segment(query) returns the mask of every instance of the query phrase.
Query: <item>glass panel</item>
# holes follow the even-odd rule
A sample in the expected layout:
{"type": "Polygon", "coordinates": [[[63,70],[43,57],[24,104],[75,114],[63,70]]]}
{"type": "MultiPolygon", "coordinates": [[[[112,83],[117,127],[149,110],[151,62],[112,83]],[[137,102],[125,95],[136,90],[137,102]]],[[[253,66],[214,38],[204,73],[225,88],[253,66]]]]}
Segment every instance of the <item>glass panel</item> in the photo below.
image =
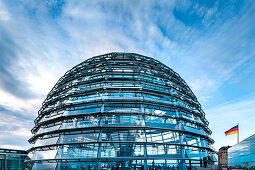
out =
{"type": "Polygon", "coordinates": [[[178,166],[177,168],[178,164],[177,160],[147,160],[147,168],[150,169],[155,169],[170,170],[178,170],[178,168],[180,169],[178,166]]]}
{"type": "Polygon", "coordinates": [[[102,130],[102,141],[129,141],[144,142],[145,140],[144,131],[142,130],[102,130]]]}
{"type": "Polygon", "coordinates": [[[203,129],[197,129],[193,127],[184,126],[185,131],[187,131],[202,135],[207,136],[207,135],[204,131],[203,129]]]}
{"type": "Polygon", "coordinates": [[[150,156],[157,157],[161,156],[175,158],[181,158],[181,151],[179,146],[171,145],[154,144],[148,144],[147,147],[147,155],[150,156]]]}
{"type": "Polygon", "coordinates": [[[147,163],[148,169],[167,169],[167,167],[172,170],[172,166],[170,167],[171,166],[166,166],[166,160],[147,160],[147,163]]]}
{"type": "Polygon", "coordinates": [[[52,131],[57,130],[59,129],[60,125],[55,125],[57,126],[45,127],[40,127],[40,129],[35,133],[37,134],[44,133],[52,131]]]}
{"type": "Polygon", "coordinates": [[[57,163],[34,163],[33,166],[32,170],[51,170],[56,168],[57,163]]]}
{"type": "Polygon", "coordinates": [[[143,113],[142,108],[140,104],[107,104],[109,105],[105,104],[103,112],[104,110],[104,112],[117,113],[143,113]]]}
{"type": "Polygon", "coordinates": [[[110,93],[104,93],[103,98],[108,99],[133,99],[131,100],[138,99],[142,99],[142,95],[141,93],[125,92],[112,92],[110,93]]]}
{"type": "Polygon", "coordinates": [[[150,109],[146,108],[145,111],[146,114],[161,115],[166,115],[166,113],[167,111],[160,110],[156,109],[150,109]]]}
{"type": "Polygon", "coordinates": [[[57,114],[53,116],[49,115],[44,115],[42,119],[39,121],[40,123],[45,121],[57,118],[62,116],[63,113],[59,113],[61,114],[57,114]]]}
{"type": "Polygon", "coordinates": [[[101,169],[104,170],[122,169],[129,170],[127,169],[138,170],[144,170],[144,161],[142,160],[130,160],[126,161],[122,161],[106,162],[102,162],[101,165],[101,169]]]}
{"type": "Polygon", "coordinates": [[[26,158],[27,160],[31,160],[33,156],[34,152],[35,151],[30,151],[27,156],[26,158]]]}
{"type": "Polygon", "coordinates": [[[101,94],[97,93],[98,94],[92,94],[84,96],[75,97],[71,97],[69,101],[67,101],[67,103],[71,103],[76,104],[84,102],[87,102],[95,100],[101,99],[101,94]]]}
{"type": "Polygon", "coordinates": [[[205,157],[208,156],[208,153],[203,149],[192,147],[185,147],[185,150],[187,155],[189,159],[200,159],[205,157]]]}
{"type": "Polygon", "coordinates": [[[92,113],[96,113],[101,111],[101,107],[97,108],[86,108],[82,109],[80,108],[76,108],[79,110],[75,110],[71,111],[73,110],[65,112],[64,116],[65,115],[74,115],[85,114],[92,113]]]}
{"type": "Polygon", "coordinates": [[[144,145],[140,144],[136,144],[118,143],[102,143],[101,146],[101,157],[132,157],[143,156],[144,154],[144,145]]]}
{"type": "Polygon", "coordinates": [[[97,162],[59,162],[57,166],[56,170],[96,170],[98,169],[97,162]]]}
{"type": "Polygon", "coordinates": [[[185,135],[184,141],[185,141],[187,145],[191,145],[196,146],[205,147],[209,148],[209,146],[206,141],[205,139],[204,141],[204,139],[197,136],[195,136],[185,135]]]}
{"type": "Polygon", "coordinates": [[[98,126],[99,121],[99,117],[97,116],[87,116],[80,118],[76,118],[65,120],[61,126],[60,129],[65,129],[80,128],[87,127],[98,126]]]}
{"type": "Polygon", "coordinates": [[[176,114],[177,110],[175,109],[159,106],[149,105],[145,104],[144,106],[145,114],[149,114],[162,116],[163,115],[172,116],[176,116],[176,114]]]}
{"type": "Polygon", "coordinates": [[[158,142],[163,143],[163,140],[162,131],[152,130],[146,130],[147,143],[148,142],[158,142]]]}
{"type": "Polygon", "coordinates": [[[33,154],[32,160],[36,160],[47,159],[54,159],[56,155],[57,151],[58,150],[46,150],[48,151],[37,150],[36,152],[35,150],[34,156],[33,154]]]}
{"type": "Polygon", "coordinates": [[[102,126],[113,126],[111,125],[118,126],[144,126],[144,124],[145,124],[142,116],[136,116],[128,115],[122,116],[116,115],[113,115],[109,116],[103,116],[101,121],[100,124],[102,126]]]}
{"type": "Polygon", "coordinates": [[[41,139],[40,138],[36,140],[35,144],[32,146],[34,147],[47,145],[51,145],[56,144],[59,138],[60,137],[55,137],[51,138],[41,139]]]}
{"type": "Polygon", "coordinates": [[[179,134],[178,132],[174,132],[164,131],[166,132],[162,132],[163,138],[165,143],[181,143],[180,139],[179,134]]]}
{"type": "Polygon", "coordinates": [[[97,156],[98,148],[98,144],[83,144],[79,145],[68,145],[60,146],[58,153],[56,157],[57,158],[96,158],[97,156]]]}
{"type": "Polygon", "coordinates": [[[96,142],[98,139],[98,135],[100,134],[96,133],[87,133],[89,134],[85,134],[69,135],[61,135],[59,141],[57,142],[62,144],[66,143],[79,143],[92,142],[96,142]]]}
{"type": "Polygon", "coordinates": [[[148,142],[157,142],[164,143],[162,142],[167,143],[180,143],[179,133],[170,131],[166,131],[150,130],[146,130],[147,143],[148,142]]]}
{"type": "Polygon", "coordinates": [[[146,127],[147,126],[157,127],[168,128],[175,128],[176,124],[177,124],[176,119],[170,118],[161,117],[151,116],[145,116],[146,127]]]}

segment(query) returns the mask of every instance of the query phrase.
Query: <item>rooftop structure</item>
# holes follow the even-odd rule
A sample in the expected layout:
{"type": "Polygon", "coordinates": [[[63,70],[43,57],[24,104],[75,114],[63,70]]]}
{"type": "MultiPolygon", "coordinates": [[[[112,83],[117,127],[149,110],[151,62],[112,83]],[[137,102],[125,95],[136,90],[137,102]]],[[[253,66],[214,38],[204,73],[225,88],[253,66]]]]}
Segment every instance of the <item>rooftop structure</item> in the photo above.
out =
{"type": "Polygon", "coordinates": [[[228,165],[229,167],[242,168],[246,168],[250,169],[251,168],[255,168],[255,134],[245,139],[244,140],[228,149],[228,165]]]}
{"type": "Polygon", "coordinates": [[[25,159],[27,156],[27,152],[23,150],[6,149],[0,148],[0,169],[3,170],[15,169],[16,170],[24,170],[25,166],[25,162],[24,164],[25,159]]]}
{"type": "Polygon", "coordinates": [[[213,155],[215,151],[211,146],[214,142],[210,137],[211,131],[208,127],[208,123],[197,99],[185,81],[174,71],[162,63],[152,58],[132,53],[111,53],[90,58],[69,70],[59,80],[46,97],[35,121],[35,127],[31,130],[34,135],[29,141],[33,145],[29,152],[28,160],[33,164],[33,169],[68,169],[72,168],[93,169],[112,169],[116,168],[123,169],[127,168],[140,169],[146,169],[159,167],[181,169],[193,166],[206,165],[213,162],[213,155]]]}
{"type": "Polygon", "coordinates": [[[218,164],[220,168],[227,168],[228,166],[228,149],[232,146],[225,146],[221,147],[217,153],[218,157],[218,164]]]}

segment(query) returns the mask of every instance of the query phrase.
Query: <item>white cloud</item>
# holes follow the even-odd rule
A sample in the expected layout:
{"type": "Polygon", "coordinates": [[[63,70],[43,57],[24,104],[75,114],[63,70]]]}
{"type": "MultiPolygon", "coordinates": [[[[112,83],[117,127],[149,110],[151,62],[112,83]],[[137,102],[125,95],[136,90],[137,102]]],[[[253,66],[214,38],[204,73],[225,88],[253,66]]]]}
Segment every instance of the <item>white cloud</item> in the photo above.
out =
{"type": "Polygon", "coordinates": [[[255,100],[254,96],[245,96],[245,97],[238,99],[240,100],[230,101],[229,103],[225,103],[219,106],[215,106],[214,108],[207,110],[205,110],[207,118],[208,119],[210,123],[209,127],[213,130],[213,134],[212,136],[215,141],[216,141],[215,145],[217,149],[221,147],[222,146],[232,145],[236,144],[237,139],[237,135],[232,135],[225,137],[225,136],[224,132],[231,128],[239,123],[240,129],[240,140],[242,140],[251,135],[255,133],[254,124],[255,123],[251,120],[255,120],[255,113],[254,115],[255,107],[255,100]]]}
{"type": "Polygon", "coordinates": [[[9,131],[5,131],[3,132],[2,130],[1,134],[2,133],[0,136],[3,137],[5,136],[6,138],[6,135],[12,135],[17,137],[18,138],[25,138],[29,139],[32,135],[29,129],[25,128],[21,128],[19,129],[18,129],[14,131],[13,130],[9,131]]]}
{"type": "Polygon", "coordinates": [[[25,115],[30,115],[34,112],[33,116],[34,115],[36,115],[37,111],[40,106],[42,102],[42,99],[26,99],[28,100],[21,99],[8,93],[7,92],[0,89],[0,96],[1,94],[0,100],[0,104],[8,109],[12,110],[13,111],[22,112],[21,113],[25,115]],[[30,112],[28,113],[22,113],[25,110],[30,112]]]}
{"type": "Polygon", "coordinates": [[[0,115],[0,143],[0,147],[7,147],[19,149],[28,149],[30,146],[28,142],[28,140],[32,135],[30,130],[33,126],[33,119],[36,117],[33,115],[29,115],[28,113],[24,113],[15,111],[7,110],[3,110],[1,106],[0,115]]]}
{"type": "Polygon", "coordinates": [[[3,3],[0,1],[0,20],[5,21],[9,20],[10,19],[10,15],[8,11],[5,7],[3,3]]]}
{"type": "Polygon", "coordinates": [[[18,145],[0,145],[0,148],[11,149],[21,150],[25,149],[25,148],[18,145]]]}
{"type": "MultiPolygon", "coordinates": [[[[176,6],[175,1],[158,3],[151,1],[128,2],[124,1],[92,1],[84,3],[83,1],[67,1],[63,7],[62,13],[53,19],[48,13],[46,7],[34,2],[26,1],[25,5],[21,3],[14,13],[0,2],[0,23],[7,21],[9,23],[0,25],[15,42],[11,50],[15,50],[17,55],[9,66],[9,70],[27,85],[27,89],[37,96],[31,99],[22,99],[7,92],[0,88],[0,104],[24,117],[30,115],[35,116],[47,94],[61,76],[75,65],[85,60],[86,58],[105,53],[119,51],[139,53],[153,57],[163,62],[179,73],[188,83],[201,101],[210,102],[214,95],[225,82],[237,75],[236,69],[242,67],[245,62],[254,55],[254,40],[252,44],[247,38],[253,28],[249,11],[241,11],[241,16],[237,15],[226,20],[221,20],[222,14],[227,15],[225,11],[218,11],[218,3],[208,9],[197,4],[194,12],[198,15],[206,17],[202,21],[204,29],[185,25],[173,16],[173,11],[176,6]],[[37,12],[31,14],[30,8],[37,12]],[[247,51],[245,46],[249,47],[247,51]]],[[[239,118],[233,107],[240,111],[250,112],[246,108],[254,108],[244,103],[238,103],[245,106],[240,109],[234,105],[228,107],[224,106],[214,110],[209,110],[207,114],[212,123],[219,126],[213,126],[212,129],[221,131],[232,124],[223,124],[226,118],[224,113],[230,112],[239,118]],[[216,119],[218,115],[224,116],[224,121],[216,119]]],[[[18,125],[17,129],[2,130],[18,137],[24,135],[28,137],[28,129],[32,127],[33,122],[28,120],[26,127],[22,130],[23,123],[19,121],[20,117],[14,117],[8,121],[10,126],[18,125]]],[[[182,10],[188,10],[191,3],[181,2],[182,10]]],[[[6,122],[0,125],[7,126],[6,122]]]]}

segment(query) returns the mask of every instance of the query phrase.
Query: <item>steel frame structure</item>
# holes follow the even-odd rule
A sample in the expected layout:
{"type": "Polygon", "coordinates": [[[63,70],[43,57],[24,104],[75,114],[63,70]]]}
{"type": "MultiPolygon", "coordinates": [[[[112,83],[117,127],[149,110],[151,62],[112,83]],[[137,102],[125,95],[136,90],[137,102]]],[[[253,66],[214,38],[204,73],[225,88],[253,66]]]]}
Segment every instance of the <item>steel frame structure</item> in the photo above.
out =
{"type": "Polygon", "coordinates": [[[215,150],[210,146],[215,142],[210,138],[211,133],[205,115],[197,99],[185,81],[174,71],[162,63],[152,58],[133,53],[110,53],[90,58],[69,70],[61,77],[45,99],[35,121],[35,125],[32,130],[33,136],[29,141],[33,146],[29,151],[28,161],[33,165],[33,169],[112,169],[116,168],[123,169],[148,169],[173,168],[185,169],[190,166],[212,163],[215,150]]]}

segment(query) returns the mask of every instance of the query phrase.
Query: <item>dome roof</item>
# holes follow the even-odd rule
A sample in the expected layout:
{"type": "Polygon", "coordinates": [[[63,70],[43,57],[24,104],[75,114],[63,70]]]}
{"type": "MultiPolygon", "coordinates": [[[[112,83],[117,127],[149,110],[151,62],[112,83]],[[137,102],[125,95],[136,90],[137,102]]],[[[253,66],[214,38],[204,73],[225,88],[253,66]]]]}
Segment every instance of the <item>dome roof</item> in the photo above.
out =
{"type": "Polygon", "coordinates": [[[191,160],[193,165],[202,160],[211,163],[214,150],[210,145],[214,142],[210,137],[211,132],[208,127],[208,123],[197,99],[185,81],[173,70],[157,60],[152,58],[133,53],[110,53],[90,58],[69,70],[59,80],[46,97],[35,121],[35,126],[32,130],[34,136],[28,141],[33,144],[28,160],[32,163],[34,168],[49,166],[58,169],[74,166],[78,168],[82,167],[100,169],[111,167],[115,168],[130,167],[142,168],[155,166],[170,167],[182,167],[191,166],[184,161],[191,160]]]}

